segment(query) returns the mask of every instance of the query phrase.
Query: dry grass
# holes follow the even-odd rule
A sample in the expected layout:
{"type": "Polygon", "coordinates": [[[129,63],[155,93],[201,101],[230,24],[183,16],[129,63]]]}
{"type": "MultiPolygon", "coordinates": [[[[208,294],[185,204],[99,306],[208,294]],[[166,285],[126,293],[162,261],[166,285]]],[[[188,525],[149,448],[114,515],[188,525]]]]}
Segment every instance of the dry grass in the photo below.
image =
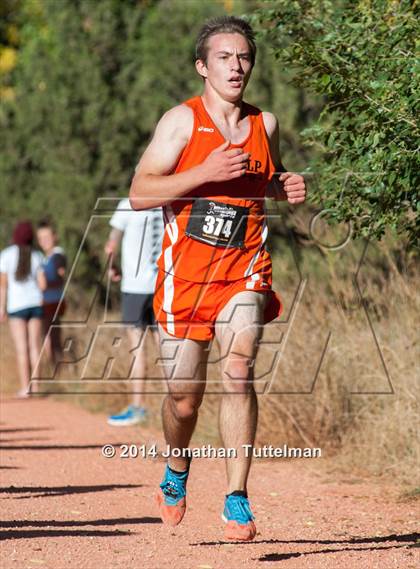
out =
{"type": "MultiPolygon", "coordinates": [[[[348,472],[390,476],[406,488],[418,486],[419,447],[418,442],[418,349],[416,345],[418,304],[415,275],[402,277],[390,257],[386,261],[386,270],[382,271],[369,265],[369,255],[357,280],[364,299],[363,304],[353,284],[361,251],[344,252],[342,257],[323,256],[322,261],[327,267],[317,279],[311,272],[313,265],[301,265],[302,276],[312,274],[305,286],[291,269],[290,260],[276,259],[277,280],[288,283],[281,292],[286,307],[281,323],[266,327],[255,371],[259,393],[260,413],[257,444],[322,447],[324,457],[331,458],[333,466],[348,472]],[[320,367],[320,360],[330,333],[330,338],[320,367]]],[[[128,401],[127,384],[102,381],[89,385],[90,390],[96,387],[100,394],[88,395],[83,380],[71,388],[76,394],[66,396],[93,411],[114,412],[128,401]]],[[[220,395],[208,393],[203,404],[193,443],[218,443],[217,411],[220,395]]],[[[2,392],[11,393],[18,386],[13,350],[6,325],[1,325],[2,392]]],[[[155,346],[149,337],[149,372],[156,377],[152,389],[157,392],[148,396],[154,426],[160,426],[160,405],[165,388],[155,364],[158,354],[155,346]]],[[[82,360],[79,364],[65,367],[51,384],[56,390],[69,391],[65,379],[80,378],[86,362],[82,360]]],[[[109,339],[106,333],[95,347],[95,356],[91,362],[91,370],[99,376],[103,367],[109,339]]],[[[209,365],[209,391],[219,376],[219,363],[209,365]]],[[[113,373],[122,377],[127,374],[127,359],[123,359],[113,373]]],[[[218,353],[215,346],[210,357],[217,360],[218,353]]],[[[95,329],[95,317],[89,327],[95,329]]]]}
{"type": "MultiPolygon", "coordinates": [[[[409,296],[402,294],[398,279],[392,279],[380,290],[373,287],[368,291],[375,299],[386,298],[386,304],[378,303],[371,323],[383,357],[382,361],[371,329],[362,310],[354,310],[353,314],[334,310],[324,297],[314,310],[312,304],[304,304],[304,312],[311,315],[311,320],[302,319],[297,322],[294,336],[290,338],[290,357],[284,359],[282,370],[282,391],[292,391],[301,384],[306,370],[321,348],[318,335],[329,327],[332,331],[329,347],[312,393],[308,395],[282,395],[261,397],[261,413],[259,441],[270,443],[321,447],[327,456],[334,456],[335,465],[350,470],[378,475],[390,475],[403,484],[418,485],[419,450],[418,437],[418,349],[416,345],[418,304],[415,282],[404,284],[409,296]]],[[[303,383],[310,386],[309,376],[303,383]]]]}

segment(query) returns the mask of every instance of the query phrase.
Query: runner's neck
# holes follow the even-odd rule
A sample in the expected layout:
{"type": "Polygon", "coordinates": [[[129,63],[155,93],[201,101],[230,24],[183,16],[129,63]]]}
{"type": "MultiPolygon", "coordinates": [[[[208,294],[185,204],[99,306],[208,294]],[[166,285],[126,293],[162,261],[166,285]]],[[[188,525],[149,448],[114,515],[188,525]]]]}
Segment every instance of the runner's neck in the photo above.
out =
{"type": "Polygon", "coordinates": [[[251,131],[251,122],[249,117],[244,111],[244,103],[240,100],[240,106],[224,101],[222,105],[218,102],[208,98],[203,95],[201,101],[205,111],[214,125],[223,137],[235,144],[241,144],[249,138],[251,131]],[[230,110],[226,105],[230,105],[230,110]]]}

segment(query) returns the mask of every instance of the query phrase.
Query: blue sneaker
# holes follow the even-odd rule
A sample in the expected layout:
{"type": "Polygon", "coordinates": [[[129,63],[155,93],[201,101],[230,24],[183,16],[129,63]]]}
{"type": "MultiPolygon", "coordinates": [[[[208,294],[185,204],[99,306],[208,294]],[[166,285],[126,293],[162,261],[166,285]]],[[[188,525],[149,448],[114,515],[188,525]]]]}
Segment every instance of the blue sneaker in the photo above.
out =
{"type": "Polygon", "coordinates": [[[239,495],[231,495],[226,496],[224,510],[222,516],[223,521],[226,523],[225,531],[224,535],[226,539],[238,541],[250,541],[256,536],[256,527],[254,521],[254,517],[251,511],[249,501],[245,496],[239,495]]]}
{"type": "Polygon", "coordinates": [[[121,413],[108,417],[108,424],[114,426],[129,426],[137,424],[145,421],[147,416],[147,410],[142,407],[138,407],[131,405],[121,412],[121,413]]]}
{"type": "Polygon", "coordinates": [[[182,473],[176,473],[170,470],[167,464],[164,479],[160,485],[160,489],[156,497],[156,501],[159,508],[161,517],[163,522],[168,525],[175,526],[179,524],[183,518],[186,510],[186,485],[189,473],[189,470],[182,473]]]}

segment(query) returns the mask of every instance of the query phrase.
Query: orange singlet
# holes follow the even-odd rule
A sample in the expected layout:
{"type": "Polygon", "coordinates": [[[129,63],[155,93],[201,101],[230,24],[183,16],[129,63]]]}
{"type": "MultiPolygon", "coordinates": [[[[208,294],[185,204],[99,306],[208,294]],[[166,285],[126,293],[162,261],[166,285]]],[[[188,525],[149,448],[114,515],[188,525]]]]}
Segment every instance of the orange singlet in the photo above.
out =
{"type": "MultiPolygon", "coordinates": [[[[158,322],[170,333],[176,336],[203,340],[212,338],[214,331],[214,323],[219,312],[231,297],[242,290],[266,291],[269,297],[265,317],[266,323],[280,314],[280,302],[271,289],[271,258],[265,247],[267,235],[264,207],[265,189],[275,169],[270,155],[269,144],[260,110],[244,102],[243,109],[249,120],[249,134],[241,144],[231,144],[229,148],[241,148],[250,155],[245,176],[225,182],[203,184],[185,196],[163,207],[165,230],[161,255],[158,260],[159,274],[156,287],[154,306],[158,322]]],[[[192,135],[180,157],[174,173],[182,172],[202,163],[212,151],[226,141],[206,111],[202,98],[198,96],[184,102],[194,111],[194,123],[192,135]]]]}

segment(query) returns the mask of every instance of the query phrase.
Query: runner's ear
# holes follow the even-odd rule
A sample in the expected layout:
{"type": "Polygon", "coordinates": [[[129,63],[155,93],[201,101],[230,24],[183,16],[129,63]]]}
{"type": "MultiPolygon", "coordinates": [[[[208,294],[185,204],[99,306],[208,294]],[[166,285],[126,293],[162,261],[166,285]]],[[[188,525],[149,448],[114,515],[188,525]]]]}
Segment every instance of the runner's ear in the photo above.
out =
{"type": "Polygon", "coordinates": [[[207,75],[207,68],[205,64],[202,60],[198,59],[195,63],[195,66],[198,73],[203,79],[206,79],[207,75]]]}

